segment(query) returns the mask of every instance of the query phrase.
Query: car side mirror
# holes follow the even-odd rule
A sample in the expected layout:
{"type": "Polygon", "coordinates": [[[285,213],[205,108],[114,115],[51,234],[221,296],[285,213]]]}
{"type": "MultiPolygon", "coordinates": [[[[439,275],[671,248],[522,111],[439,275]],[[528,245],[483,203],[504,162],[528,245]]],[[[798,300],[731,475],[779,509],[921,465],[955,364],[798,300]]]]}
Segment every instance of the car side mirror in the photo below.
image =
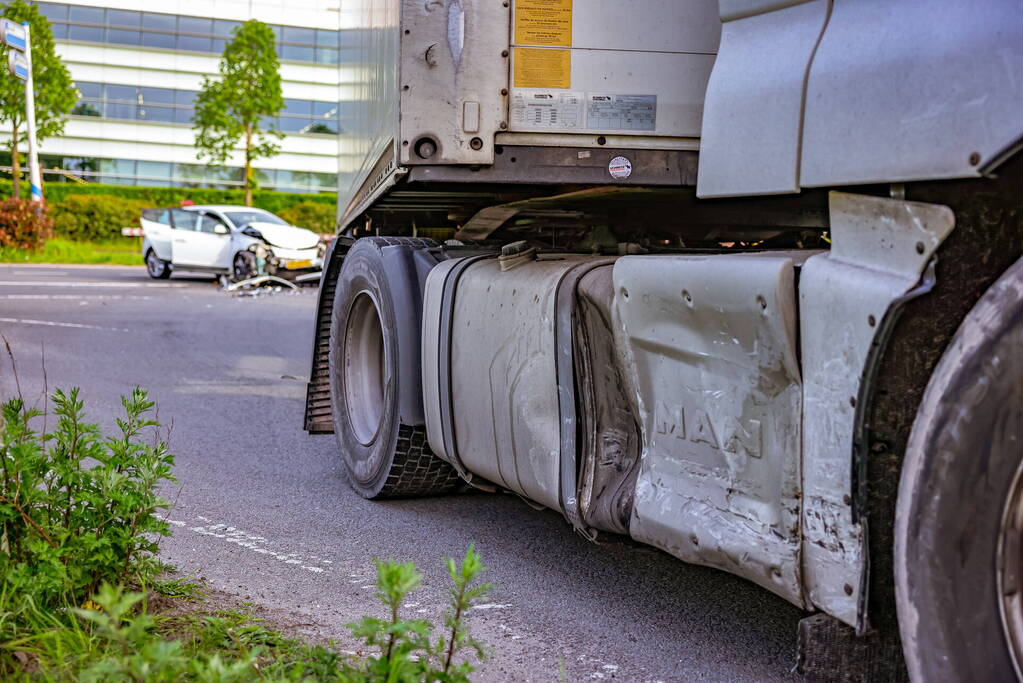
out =
{"type": "Polygon", "coordinates": [[[226,226],[222,224],[216,224],[213,228],[214,234],[225,235],[229,234],[230,230],[226,226]]]}

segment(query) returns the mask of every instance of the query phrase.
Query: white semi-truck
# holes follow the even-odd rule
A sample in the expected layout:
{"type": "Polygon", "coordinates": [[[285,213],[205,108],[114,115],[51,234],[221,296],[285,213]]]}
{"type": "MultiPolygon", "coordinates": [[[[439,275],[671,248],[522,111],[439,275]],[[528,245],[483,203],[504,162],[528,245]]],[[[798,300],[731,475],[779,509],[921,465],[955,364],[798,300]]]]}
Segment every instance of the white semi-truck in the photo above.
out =
{"type": "Polygon", "coordinates": [[[1010,680],[1023,666],[1023,218],[1023,6],[1016,0],[353,0],[341,4],[341,24],[351,42],[340,67],[343,128],[338,232],[323,270],[306,414],[308,431],[335,432],[351,485],[366,498],[444,494],[470,486],[513,493],[559,512],[586,538],[623,533],[684,560],[737,573],[808,611],[799,633],[801,669],[823,677],[902,677],[918,680],[1010,680]]]}

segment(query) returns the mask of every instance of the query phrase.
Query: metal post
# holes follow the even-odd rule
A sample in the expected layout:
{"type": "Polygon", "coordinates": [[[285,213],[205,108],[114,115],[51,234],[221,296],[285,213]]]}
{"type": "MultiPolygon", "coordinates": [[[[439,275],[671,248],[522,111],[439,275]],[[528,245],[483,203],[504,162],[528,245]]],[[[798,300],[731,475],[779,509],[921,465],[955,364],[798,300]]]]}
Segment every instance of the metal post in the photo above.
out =
{"type": "Polygon", "coordinates": [[[34,103],[34,96],[29,22],[22,22],[25,32],[25,58],[28,65],[27,69],[28,75],[25,81],[26,115],[28,145],[29,149],[28,156],[29,173],[31,196],[31,201],[42,201],[43,199],[41,175],[38,160],[34,103]]]}

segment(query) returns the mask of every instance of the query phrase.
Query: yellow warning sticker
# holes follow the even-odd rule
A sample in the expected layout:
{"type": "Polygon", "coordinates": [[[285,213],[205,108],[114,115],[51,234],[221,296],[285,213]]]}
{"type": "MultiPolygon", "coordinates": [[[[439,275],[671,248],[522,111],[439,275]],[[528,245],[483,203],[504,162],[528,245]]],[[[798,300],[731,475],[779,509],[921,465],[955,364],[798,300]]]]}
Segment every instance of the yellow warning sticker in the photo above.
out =
{"type": "Polygon", "coordinates": [[[525,45],[572,46],[572,24],[573,0],[517,0],[515,7],[515,44],[525,45]]]}
{"type": "Polygon", "coordinates": [[[571,83],[571,50],[556,49],[515,48],[514,63],[514,87],[523,88],[569,88],[571,83]]]}

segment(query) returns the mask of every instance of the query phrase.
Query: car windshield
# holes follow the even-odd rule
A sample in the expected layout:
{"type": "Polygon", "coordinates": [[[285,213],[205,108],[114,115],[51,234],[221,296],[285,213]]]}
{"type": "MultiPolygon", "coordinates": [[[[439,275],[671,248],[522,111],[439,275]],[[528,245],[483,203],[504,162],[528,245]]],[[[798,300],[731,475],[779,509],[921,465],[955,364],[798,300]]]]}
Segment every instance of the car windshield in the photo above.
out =
{"type": "Polygon", "coordinates": [[[249,224],[255,222],[260,222],[271,223],[281,225],[289,225],[287,222],[271,213],[262,211],[238,211],[234,212],[226,212],[226,215],[238,229],[243,228],[249,224]]]}

